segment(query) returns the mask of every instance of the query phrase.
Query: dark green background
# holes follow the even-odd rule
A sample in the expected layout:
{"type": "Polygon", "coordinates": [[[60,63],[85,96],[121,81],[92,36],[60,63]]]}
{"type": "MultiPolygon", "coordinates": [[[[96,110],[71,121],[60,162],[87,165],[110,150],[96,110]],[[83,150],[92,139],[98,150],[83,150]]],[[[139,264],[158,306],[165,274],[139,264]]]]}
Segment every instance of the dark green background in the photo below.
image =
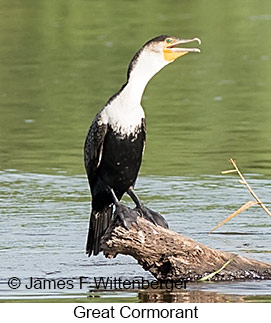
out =
{"type": "Polygon", "coordinates": [[[51,0],[47,1],[26,0],[0,1],[0,168],[45,173],[64,172],[70,174],[84,174],[82,147],[90,122],[106,101],[125,82],[127,66],[134,53],[149,39],[162,33],[185,38],[198,36],[202,39],[202,53],[187,55],[164,69],[153,79],[147,88],[143,101],[147,117],[147,145],[141,172],[145,174],[174,175],[217,174],[227,166],[227,158],[234,157],[245,167],[246,171],[271,175],[271,110],[270,103],[271,67],[270,60],[271,40],[270,36],[271,8],[270,0],[256,1],[249,0],[211,1],[204,0],[186,1],[161,0],[123,1],[51,0]]]}

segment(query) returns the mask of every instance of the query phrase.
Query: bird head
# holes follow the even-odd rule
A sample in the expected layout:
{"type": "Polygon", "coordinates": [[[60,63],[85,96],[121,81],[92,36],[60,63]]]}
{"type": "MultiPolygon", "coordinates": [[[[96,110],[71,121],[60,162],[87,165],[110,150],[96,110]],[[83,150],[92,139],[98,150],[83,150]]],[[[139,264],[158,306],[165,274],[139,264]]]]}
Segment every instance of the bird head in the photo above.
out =
{"type": "Polygon", "coordinates": [[[201,41],[199,38],[185,39],[178,38],[166,35],[161,35],[150,40],[142,46],[142,48],[136,53],[129,66],[128,71],[128,79],[130,74],[134,69],[141,70],[141,74],[147,74],[149,70],[150,75],[155,74],[161,69],[168,64],[174,62],[178,58],[188,53],[192,52],[199,53],[200,49],[196,48],[182,47],[186,44],[193,42],[197,42],[201,45],[201,41]]]}
{"type": "Polygon", "coordinates": [[[186,54],[191,52],[195,52],[199,53],[201,49],[195,48],[187,48],[181,47],[185,44],[197,41],[200,45],[202,41],[198,38],[186,39],[181,39],[173,37],[168,36],[159,44],[162,48],[163,54],[164,59],[167,61],[172,62],[176,59],[186,54]]]}

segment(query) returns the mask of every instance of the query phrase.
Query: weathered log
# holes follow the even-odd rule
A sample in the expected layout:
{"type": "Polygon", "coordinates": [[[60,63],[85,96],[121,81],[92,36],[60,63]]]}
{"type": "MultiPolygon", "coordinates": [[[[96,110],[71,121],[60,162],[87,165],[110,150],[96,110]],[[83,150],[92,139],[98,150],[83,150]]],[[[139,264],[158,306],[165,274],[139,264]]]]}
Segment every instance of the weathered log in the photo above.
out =
{"type": "Polygon", "coordinates": [[[196,281],[206,276],[219,270],[230,260],[231,260],[225,268],[215,274],[212,280],[221,281],[240,279],[271,279],[271,264],[249,259],[235,254],[214,249],[199,243],[185,236],[152,224],[152,223],[142,218],[138,217],[136,222],[133,223],[128,231],[117,222],[113,222],[106,232],[102,240],[102,247],[105,256],[111,258],[119,254],[129,255],[135,258],[142,267],[152,273],[155,278],[159,280],[177,280],[184,279],[190,281],[196,281]]]}

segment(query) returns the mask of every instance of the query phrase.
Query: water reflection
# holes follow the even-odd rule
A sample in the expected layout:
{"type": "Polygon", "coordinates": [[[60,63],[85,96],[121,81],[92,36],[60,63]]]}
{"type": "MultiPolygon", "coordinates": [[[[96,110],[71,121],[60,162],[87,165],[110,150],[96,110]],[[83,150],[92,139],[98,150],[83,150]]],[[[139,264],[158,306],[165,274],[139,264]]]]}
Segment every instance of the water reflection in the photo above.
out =
{"type": "Polygon", "coordinates": [[[196,290],[197,291],[173,292],[145,292],[137,294],[141,302],[164,303],[164,302],[171,303],[214,303],[235,302],[242,302],[242,297],[237,295],[233,295],[221,294],[215,292],[211,292],[196,290]]]}

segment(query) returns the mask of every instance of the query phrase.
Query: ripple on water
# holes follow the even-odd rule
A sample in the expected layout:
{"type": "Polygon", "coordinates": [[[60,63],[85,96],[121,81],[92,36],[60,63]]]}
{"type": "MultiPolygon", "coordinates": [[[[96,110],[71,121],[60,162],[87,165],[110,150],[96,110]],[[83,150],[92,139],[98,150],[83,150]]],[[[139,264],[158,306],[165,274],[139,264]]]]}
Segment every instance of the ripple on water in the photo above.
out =
{"type": "MultiPolygon", "coordinates": [[[[17,172],[14,170],[0,171],[0,207],[1,211],[0,238],[1,258],[0,269],[2,286],[8,277],[15,276],[26,280],[31,276],[49,278],[74,278],[82,276],[93,277],[103,276],[132,278],[138,276],[152,279],[151,275],[143,270],[131,257],[120,256],[110,261],[101,255],[91,258],[86,257],[84,251],[89,215],[89,191],[86,176],[49,175],[17,172]]],[[[247,257],[269,262],[271,249],[270,218],[258,207],[254,207],[236,217],[221,228],[214,234],[207,233],[249,198],[247,191],[237,183],[235,178],[227,178],[219,176],[183,177],[151,177],[140,177],[136,187],[139,195],[148,206],[159,211],[166,217],[171,229],[189,236],[211,247],[241,254],[247,257]]],[[[190,290],[215,291],[226,294],[253,295],[270,295],[270,284],[266,282],[242,282],[227,284],[210,284],[190,285],[190,290]]],[[[271,185],[263,179],[251,176],[248,181],[263,199],[271,194],[271,185]]],[[[18,290],[14,293],[7,289],[2,289],[1,298],[12,297],[26,293],[18,290]]],[[[44,297],[42,293],[36,292],[35,297],[44,297]]],[[[48,290],[47,297],[54,295],[48,290]]],[[[125,203],[131,203],[126,197],[125,203]]]]}

